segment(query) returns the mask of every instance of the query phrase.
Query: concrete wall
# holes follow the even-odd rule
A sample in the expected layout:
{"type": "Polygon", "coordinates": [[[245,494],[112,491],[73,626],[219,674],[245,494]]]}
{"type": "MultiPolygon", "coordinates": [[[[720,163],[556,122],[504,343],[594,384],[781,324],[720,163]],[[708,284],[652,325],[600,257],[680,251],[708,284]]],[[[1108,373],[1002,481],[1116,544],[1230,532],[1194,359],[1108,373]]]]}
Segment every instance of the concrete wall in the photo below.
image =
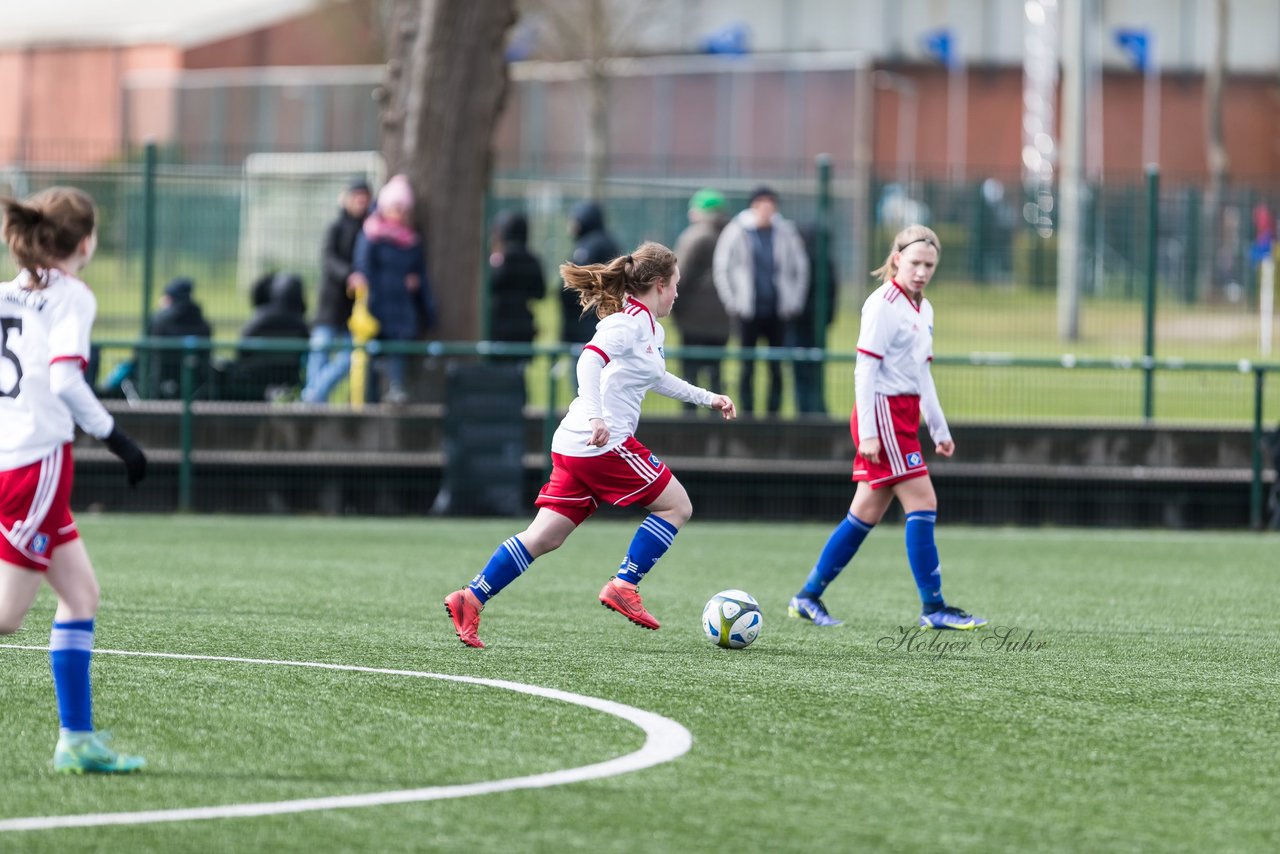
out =
{"type": "MultiPolygon", "coordinates": [[[[961,458],[929,461],[947,523],[1245,528],[1249,524],[1251,438],[1248,429],[1195,429],[1165,426],[959,423],[952,425],[961,458]]],[[[441,404],[370,410],[364,414],[316,407],[198,403],[194,420],[193,509],[220,512],[299,512],[426,515],[436,499],[445,466],[446,410],[441,404]]],[[[846,420],[814,417],[783,421],[760,417],[727,425],[709,418],[649,417],[640,436],[675,471],[692,495],[699,519],[837,520],[852,494],[850,471],[853,448],[846,420]]],[[[80,438],[74,508],[173,510],[177,500],[179,405],[149,402],[137,408],[110,402],[122,427],[141,442],[153,459],[152,475],[143,489],[125,490],[118,463],[95,440],[80,438]]],[[[542,413],[526,409],[524,427],[524,511],[531,508],[546,465],[542,413]]]]}

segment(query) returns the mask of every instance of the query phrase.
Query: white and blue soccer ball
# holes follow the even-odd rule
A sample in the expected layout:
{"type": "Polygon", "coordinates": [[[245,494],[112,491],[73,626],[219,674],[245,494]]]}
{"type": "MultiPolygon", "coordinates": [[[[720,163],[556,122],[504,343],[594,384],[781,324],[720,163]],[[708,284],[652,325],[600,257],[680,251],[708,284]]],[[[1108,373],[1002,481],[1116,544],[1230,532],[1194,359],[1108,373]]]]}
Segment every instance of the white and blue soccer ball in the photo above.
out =
{"type": "Polygon", "coordinates": [[[762,626],[762,616],[758,603],[750,594],[738,589],[728,589],[720,592],[710,599],[704,608],[702,616],[703,629],[710,641],[722,648],[742,649],[758,639],[762,626]]]}

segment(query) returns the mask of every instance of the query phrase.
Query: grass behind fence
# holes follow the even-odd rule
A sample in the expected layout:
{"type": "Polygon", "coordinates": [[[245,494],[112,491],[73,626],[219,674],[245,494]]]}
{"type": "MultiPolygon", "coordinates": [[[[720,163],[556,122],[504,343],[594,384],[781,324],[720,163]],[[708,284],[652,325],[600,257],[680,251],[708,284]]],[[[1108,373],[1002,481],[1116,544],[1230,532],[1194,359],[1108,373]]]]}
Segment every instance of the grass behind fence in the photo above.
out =
{"type": "MultiPolygon", "coordinates": [[[[1023,287],[938,283],[928,290],[936,312],[935,351],[940,357],[998,353],[1018,357],[1048,357],[1068,353],[1086,357],[1140,358],[1143,349],[1144,322],[1142,302],[1088,297],[1081,302],[1080,338],[1070,342],[1059,338],[1056,293],[1023,287]]],[[[945,409],[952,419],[989,420],[1140,419],[1142,379],[1137,371],[1025,369],[938,365],[936,375],[945,409]]],[[[1157,306],[1156,358],[1229,362],[1261,359],[1257,312],[1239,304],[1188,304],[1166,300],[1157,306]]],[[[1156,381],[1156,418],[1177,421],[1249,423],[1253,414],[1253,384],[1248,374],[1162,372],[1156,381]]],[[[248,296],[237,283],[235,264],[214,264],[197,258],[175,259],[157,270],[156,299],[170,275],[188,274],[197,280],[196,298],[203,304],[219,341],[234,342],[250,313],[248,296]]],[[[139,333],[142,293],[133,283],[141,275],[135,258],[101,253],[86,273],[99,298],[99,314],[94,334],[100,339],[125,340],[139,333]]],[[[833,352],[850,354],[856,344],[861,304],[866,292],[845,283],[827,342],[833,352]]],[[[833,362],[826,370],[828,412],[842,416],[852,407],[852,365],[833,362]]],[[[559,329],[559,296],[554,293],[534,304],[539,343],[555,343],[559,329]]],[[[1267,383],[1263,421],[1271,424],[1280,418],[1280,377],[1267,383]]],[[[546,404],[547,385],[536,361],[530,376],[529,400],[537,407],[546,404]]],[[[738,361],[725,360],[725,392],[738,395],[738,361]]],[[[104,355],[102,377],[127,353],[114,349],[104,355]]],[[[679,347],[679,328],[670,318],[666,323],[669,350],[679,347]]],[[[765,369],[757,364],[757,402],[766,400],[765,369]]],[[[784,414],[794,414],[794,397],[788,370],[784,414]]],[[[648,411],[675,412],[675,404],[652,400],[648,411]]],[[[558,403],[564,407],[572,396],[572,383],[565,383],[558,403]]],[[[308,304],[315,308],[314,282],[309,282],[308,304]]],[[[1270,358],[1280,363],[1280,351],[1270,358]]]]}

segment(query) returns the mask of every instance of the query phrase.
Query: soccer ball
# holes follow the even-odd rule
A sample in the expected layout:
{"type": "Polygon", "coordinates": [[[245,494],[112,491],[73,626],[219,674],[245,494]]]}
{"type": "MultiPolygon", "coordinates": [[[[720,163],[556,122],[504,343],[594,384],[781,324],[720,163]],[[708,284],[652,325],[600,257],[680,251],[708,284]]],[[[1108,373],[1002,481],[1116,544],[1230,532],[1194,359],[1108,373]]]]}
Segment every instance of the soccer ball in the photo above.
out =
{"type": "Polygon", "coordinates": [[[738,589],[729,589],[718,593],[707,602],[702,615],[703,629],[710,641],[722,648],[741,649],[751,644],[759,635],[762,625],[762,616],[758,603],[750,594],[738,589]]]}

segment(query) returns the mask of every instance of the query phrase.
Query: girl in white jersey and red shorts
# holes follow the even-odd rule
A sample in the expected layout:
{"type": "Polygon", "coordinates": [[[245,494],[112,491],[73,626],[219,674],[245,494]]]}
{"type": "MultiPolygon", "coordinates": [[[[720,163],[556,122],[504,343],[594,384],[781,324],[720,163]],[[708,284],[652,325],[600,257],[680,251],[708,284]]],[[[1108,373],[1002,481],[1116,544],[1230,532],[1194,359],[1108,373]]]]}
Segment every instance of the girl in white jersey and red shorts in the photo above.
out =
{"type": "Polygon", "coordinates": [[[598,595],[602,604],[643,627],[658,630],[660,624],[644,607],[636,586],[668,548],[692,512],[689,496],[664,463],[635,438],[643,398],[649,389],[680,401],[712,407],[726,419],[736,418],[735,404],[729,397],[696,387],[666,371],[664,351],[665,331],[657,321],[671,313],[680,276],[675,256],[667,247],[648,241],[629,254],[605,264],[560,266],[566,289],[577,290],[584,313],[593,309],[600,319],[593,339],[585,346],[577,362],[578,393],[552,439],[553,472],[535,502],[539,510],[530,527],[503,542],[471,583],[443,600],[459,639],[468,646],[484,648],[477,634],[480,612],[489,599],[529,568],[533,560],[557,548],[603,501],[619,506],[641,505],[651,512],[638,528],[618,571],[598,595]]]}
{"type": "Polygon", "coordinates": [[[96,211],[91,197],[75,188],[52,187],[23,202],[0,198],[4,211],[3,238],[20,269],[17,279],[0,284],[0,535],[0,635],[18,631],[44,580],[54,589],[58,602],[48,646],[61,728],[54,756],[54,769],[64,773],[120,773],[141,769],[144,760],[112,751],[93,730],[89,670],[100,587],[69,509],[73,467],[71,447],[76,425],[103,441],[124,463],[131,486],[145,474],[146,458],[138,446],[119,430],[83,377],[96,305],[93,292],[76,276],[92,257],[96,247],[96,211]]]}
{"type": "Polygon", "coordinates": [[[931,376],[933,308],[923,294],[941,259],[938,235],[923,225],[911,225],[897,235],[885,264],[871,274],[881,276],[882,284],[863,303],[855,372],[855,407],[851,415],[851,429],[857,452],[853,465],[853,479],[858,485],[847,515],[832,534],[801,591],[789,602],[789,615],[824,627],[842,624],[828,613],[821,597],[896,497],[906,514],[906,542],[908,561],[922,601],[921,628],[970,630],[986,624],[986,620],[946,604],[941,593],[940,567],[934,534],[938,503],[917,436],[922,413],[937,453],[949,458],[956,450],[931,376]]]}

